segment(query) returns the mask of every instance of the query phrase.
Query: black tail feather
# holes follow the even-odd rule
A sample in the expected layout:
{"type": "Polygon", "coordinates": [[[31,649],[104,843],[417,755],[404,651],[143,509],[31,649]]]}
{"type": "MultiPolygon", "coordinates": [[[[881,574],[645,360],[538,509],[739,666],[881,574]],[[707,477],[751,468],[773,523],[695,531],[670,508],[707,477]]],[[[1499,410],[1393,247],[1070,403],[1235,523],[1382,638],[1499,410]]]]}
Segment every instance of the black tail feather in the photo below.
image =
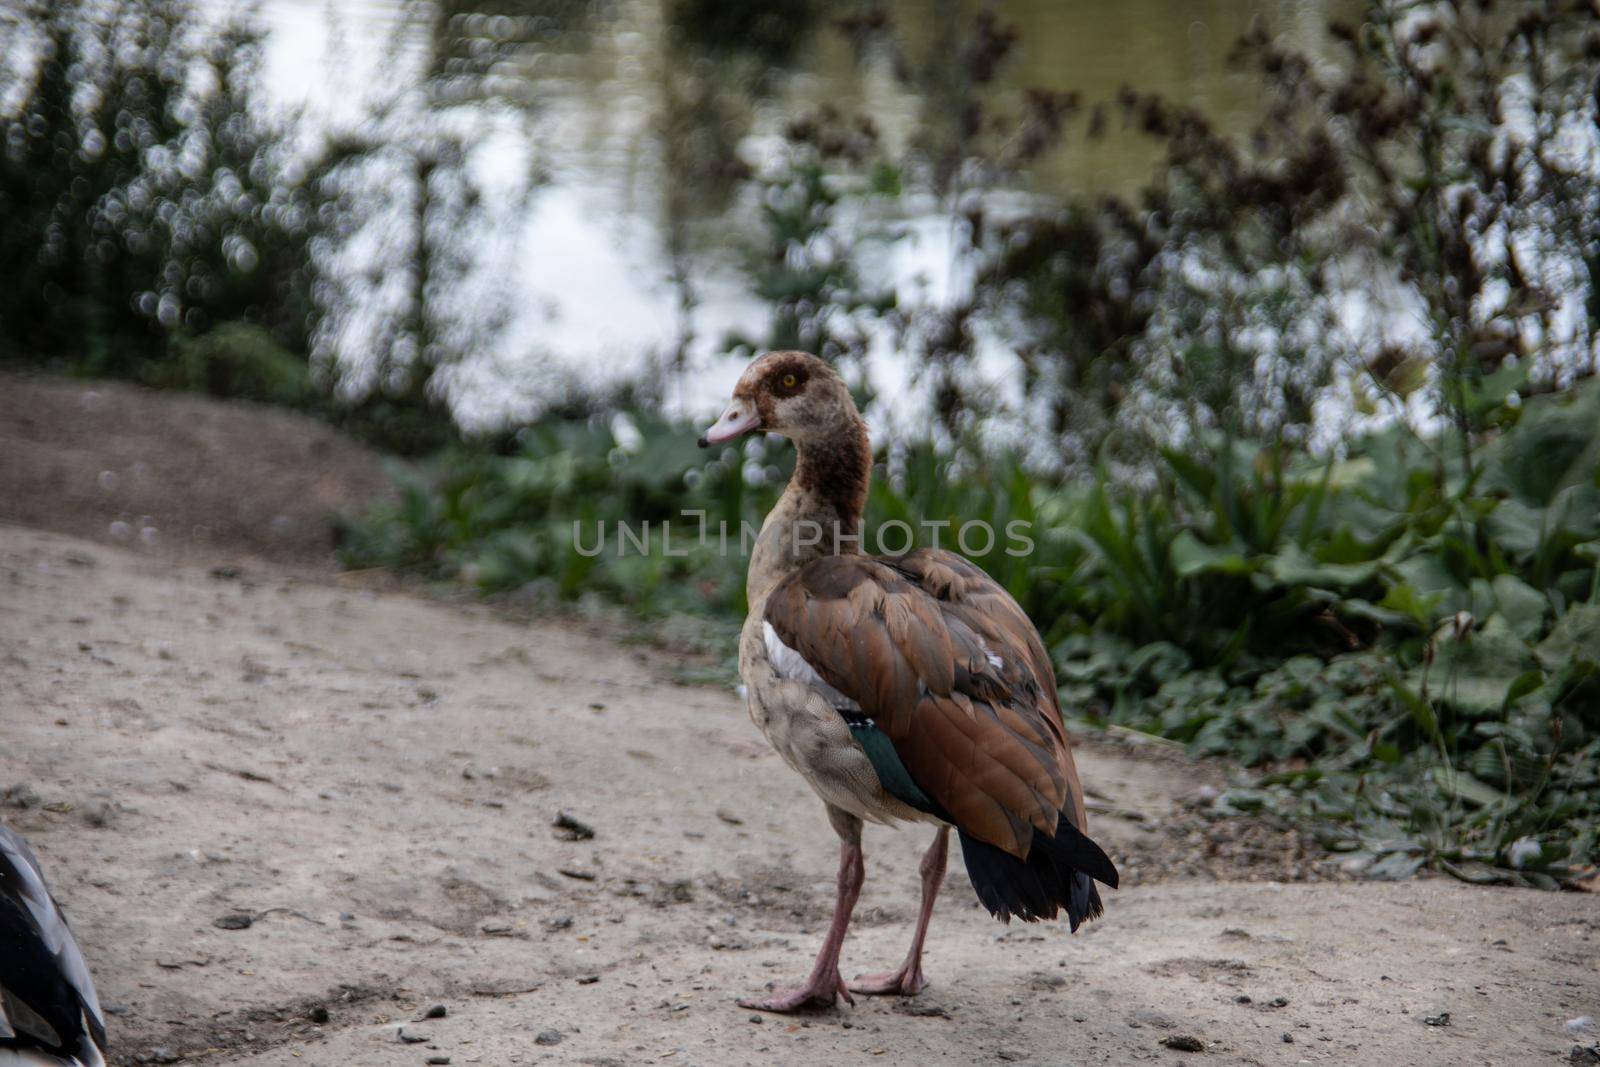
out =
{"type": "Polygon", "coordinates": [[[1054,837],[1036,833],[1027,858],[1022,860],[998,847],[959,831],[963,854],[970,880],[982,904],[997,918],[1008,922],[1013,916],[1029,922],[1055,918],[1064,909],[1074,932],[1081,923],[1101,916],[1102,903],[1093,879],[1115,888],[1119,882],[1116,869],[1104,852],[1062,813],[1054,837]]]}

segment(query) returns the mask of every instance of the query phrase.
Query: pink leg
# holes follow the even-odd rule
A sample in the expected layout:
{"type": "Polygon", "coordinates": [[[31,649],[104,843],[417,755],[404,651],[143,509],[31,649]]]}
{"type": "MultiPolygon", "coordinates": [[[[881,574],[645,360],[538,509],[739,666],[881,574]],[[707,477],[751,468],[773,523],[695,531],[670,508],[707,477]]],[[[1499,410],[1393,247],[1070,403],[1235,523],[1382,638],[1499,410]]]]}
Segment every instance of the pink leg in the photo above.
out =
{"type": "Polygon", "coordinates": [[[768,997],[739,1000],[742,1007],[763,1011],[787,1013],[809,1008],[832,1006],[840,995],[853,1006],[854,1000],[844,983],[838,969],[840,953],[852,911],[864,881],[863,854],[858,837],[854,841],[846,840],[841,846],[835,911],[828,931],[807,981],[800,987],[778,990],[768,997]]]}
{"type": "Polygon", "coordinates": [[[935,838],[924,855],[919,866],[922,884],[922,897],[918,920],[906,959],[898,971],[858,976],[848,987],[855,992],[871,995],[897,995],[912,996],[918,994],[927,984],[921,966],[921,956],[935,901],[946,870],[948,854],[948,827],[940,827],[935,838]]]}

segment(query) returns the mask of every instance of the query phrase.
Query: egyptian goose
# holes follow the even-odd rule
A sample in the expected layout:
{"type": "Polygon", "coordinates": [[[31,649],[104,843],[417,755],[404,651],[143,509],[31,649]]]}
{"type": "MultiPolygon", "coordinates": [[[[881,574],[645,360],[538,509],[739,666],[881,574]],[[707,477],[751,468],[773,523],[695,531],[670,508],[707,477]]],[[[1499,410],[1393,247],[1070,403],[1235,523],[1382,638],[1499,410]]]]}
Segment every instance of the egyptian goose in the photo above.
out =
{"type": "Polygon", "coordinates": [[[979,568],[947,550],[923,549],[896,556],[863,556],[859,539],[871,468],[869,434],[846,387],[833,368],[808,353],[776,351],[755,359],[740,377],[728,408],[699,441],[702,447],[724,444],[753,431],[769,431],[794,440],[798,454],[794,476],[762,526],[750,559],[747,582],[749,612],[740,637],[739,664],[751,716],[776,750],[818,793],[842,842],[834,916],[806,983],[739,1003],[750,1008],[781,1013],[829,1005],[857,993],[915,995],[926,985],[920,957],[936,895],[946,870],[949,828],[955,827],[976,896],[996,918],[1038,921],[1065,912],[1073,930],[1103,910],[1093,879],[1115,887],[1118,873],[1103,851],[1086,836],[1084,797],[1062,722],[1053,671],[1038,633],[1014,599],[979,568]],[[864,878],[862,821],[935,823],[937,831],[921,863],[921,906],[910,949],[900,969],[843,983],[838,967],[843,939],[864,878]]]}
{"type": "Polygon", "coordinates": [[[20,836],[0,825],[0,1067],[104,1067],[105,1023],[86,964],[63,914],[49,892],[36,858],[20,836]]]}

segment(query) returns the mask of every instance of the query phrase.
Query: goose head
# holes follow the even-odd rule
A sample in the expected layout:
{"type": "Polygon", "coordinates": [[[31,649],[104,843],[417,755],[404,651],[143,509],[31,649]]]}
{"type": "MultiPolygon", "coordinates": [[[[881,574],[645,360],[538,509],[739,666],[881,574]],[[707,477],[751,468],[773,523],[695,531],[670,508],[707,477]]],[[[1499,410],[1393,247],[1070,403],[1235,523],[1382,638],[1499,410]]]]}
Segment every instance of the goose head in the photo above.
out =
{"type": "Polygon", "coordinates": [[[750,363],[734,388],[730,405],[698,441],[701,448],[726,443],[753,431],[777,433],[801,444],[826,439],[859,425],[861,419],[846,385],[833,368],[813,355],[796,351],[766,353],[750,363]]]}

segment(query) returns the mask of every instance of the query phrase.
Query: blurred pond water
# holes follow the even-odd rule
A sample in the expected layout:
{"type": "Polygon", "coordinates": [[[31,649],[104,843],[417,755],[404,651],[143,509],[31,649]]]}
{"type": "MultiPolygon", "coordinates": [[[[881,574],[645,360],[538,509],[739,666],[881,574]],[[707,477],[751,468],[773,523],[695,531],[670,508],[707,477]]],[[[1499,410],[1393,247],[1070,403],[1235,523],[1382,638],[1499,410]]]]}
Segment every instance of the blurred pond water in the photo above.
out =
{"type": "MultiPolygon", "coordinates": [[[[558,371],[597,384],[649,373],[676,352],[696,371],[673,401],[699,411],[725,395],[739,364],[726,355],[729,332],[763,336],[767,312],[747,284],[749,249],[759,235],[756,193],[740,178],[771,164],[790,120],[822,104],[870,115],[894,156],[953,122],[940,71],[946,54],[951,78],[978,4],[904,0],[886,4],[899,48],[859,49],[834,24],[840,9],[812,0],[760,5],[775,14],[763,21],[727,16],[737,5],[639,0],[467,0],[438,7],[407,0],[261,0],[259,13],[267,32],[265,77],[270,97],[328,129],[350,129],[375,110],[417,97],[471,126],[468,167],[490,204],[483,233],[470,237],[478,302],[506,319],[491,345],[476,346],[451,387],[457,410],[468,423],[536,409],[538,394],[558,371]]],[[[1302,45],[1314,43],[1337,0],[1015,0],[1001,6],[1002,18],[1019,30],[1018,44],[987,91],[1003,107],[1032,86],[1079,91],[1086,104],[1112,99],[1122,86],[1157,91],[1200,107],[1226,128],[1242,130],[1256,113],[1255,82],[1231,71],[1226,55],[1255,17],[1302,45]]],[[[1115,119],[1094,143],[1075,135],[1020,177],[1021,191],[1055,196],[1136,189],[1156,164],[1156,147],[1115,119]]],[[[874,265],[905,299],[937,301],[961,282],[935,201],[907,197],[905,236],[874,265]]],[[[891,365],[875,372],[891,406],[907,375],[891,365]]]]}

